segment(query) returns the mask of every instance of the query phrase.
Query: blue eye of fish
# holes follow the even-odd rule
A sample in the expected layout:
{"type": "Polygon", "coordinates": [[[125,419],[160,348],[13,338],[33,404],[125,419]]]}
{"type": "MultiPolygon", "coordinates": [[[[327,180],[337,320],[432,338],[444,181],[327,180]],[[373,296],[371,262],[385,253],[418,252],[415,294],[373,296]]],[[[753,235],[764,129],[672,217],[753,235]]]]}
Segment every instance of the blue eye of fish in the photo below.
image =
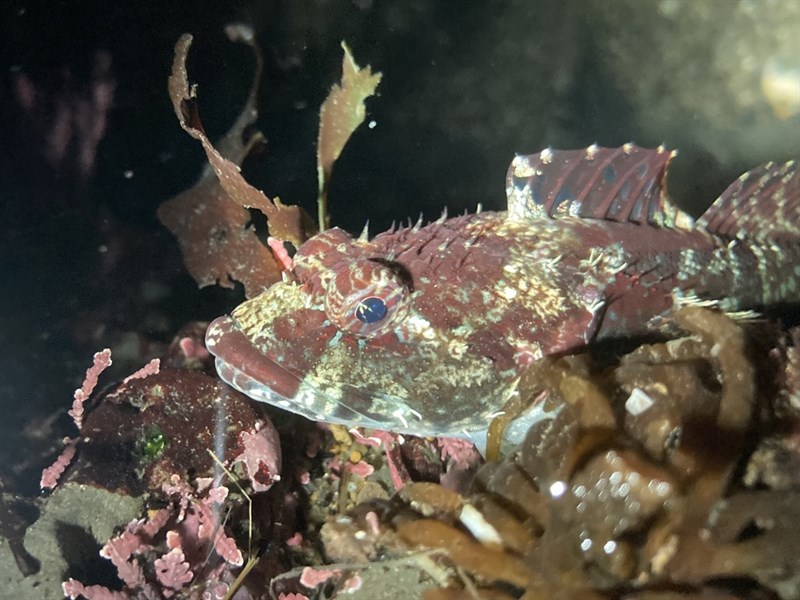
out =
{"type": "Polygon", "coordinates": [[[371,338],[385,333],[402,322],[408,312],[410,304],[410,292],[404,281],[391,266],[375,260],[361,259],[347,263],[334,272],[327,285],[325,292],[325,311],[332,324],[343,332],[362,338],[371,338]]]}
{"type": "Polygon", "coordinates": [[[384,301],[380,298],[373,296],[364,299],[358,304],[355,310],[355,315],[358,320],[366,324],[372,324],[381,320],[386,316],[388,309],[384,301]]]}

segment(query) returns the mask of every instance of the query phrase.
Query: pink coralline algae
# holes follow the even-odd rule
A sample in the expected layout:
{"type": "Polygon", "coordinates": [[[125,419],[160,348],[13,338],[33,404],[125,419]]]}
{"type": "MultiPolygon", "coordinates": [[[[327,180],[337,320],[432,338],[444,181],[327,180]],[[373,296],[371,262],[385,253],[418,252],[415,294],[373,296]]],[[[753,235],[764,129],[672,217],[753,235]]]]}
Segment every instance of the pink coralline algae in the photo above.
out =
{"type": "Polygon", "coordinates": [[[210,545],[218,555],[232,566],[242,566],[243,557],[234,540],[226,534],[220,526],[216,508],[227,498],[227,489],[223,487],[211,487],[204,490],[201,486],[196,492],[187,484],[174,475],[170,484],[165,484],[164,491],[173,497],[179,510],[176,520],[176,526],[167,532],[166,537],[167,546],[173,549],[181,548],[187,552],[190,558],[200,560],[206,557],[210,545]]]}
{"type": "Polygon", "coordinates": [[[310,567],[306,567],[302,571],[299,582],[304,586],[312,589],[333,577],[338,577],[341,573],[341,571],[333,569],[315,569],[310,567]]]}
{"type": "Polygon", "coordinates": [[[209,354],[204,345],[195,343],[194,339],[188,336],[180,338],[179,342],[179,346],[183,354],[186,359],[195,359],[193,358],[203,359],[207,358],[209,354]]]}
{"type": "Polygon", "coordinates": [[[174,548],[160,558],[155,560],[154,564],[158,580],[164,587],[163,592],[165,596],[170,597],[193,579],[193,575],[188,562],[186,562],[184,554],[180,548],[174,548]]]}
{"type": "Polygon", "coordinates": [[[157,375],[160,371],[160,359],[154,358],[144,366],[125,378],[115,391],[112,396],[116,396],[122,393],[126,388],[127,384],[131,381],[139,379],[143,379],[151,375],[157,375]]]}
{"type": "Polygon", "coordinates": [[[480,457],[474,445],[468,441],[460,438],[441,437],[437,439],[441,454],[442,460],[451,459],[458,468],[467,469],[474,467],[480,462],[480,457]]]}
{"type": "Polygon", "coordinates": [[[395,490],[399,490],[411,479],[401,459],[398,447],[403,441],[402,435],[396,434],[390,432],[378,430],[371,431],[369,436],[362,435],[356,428],[351,431],[357,441],[369,447],[378,447],[383,445],[385,452],[386,462],[395,490]]]}
{"type": "MultiPolygon", "coordinates": [[[[91,396],[98,382],[99,375],[112,364],[110,348],[94,354],[92,366],[87,370],[81,387],[75,390],[72,408],[68,412],[75,422],[76,427],[80,430],[83,426],[84,406],[91,396]]],[[[76,441],[70,438],[64,438],[65,448],[53,464],[43,470],[40,482],[41,489],[51,490],[56,487],[61,476],[74,458],[76,450],[76,441]]]]}
{"type": "MultiPolygon", "coordinates": [[[[350,594],[361,588],[363,581],[359,575],[350,571],[344,571],[341,569],[304,567],[301,572],[298,581],[301,586],[310,590],[314,590],[329,582],[335,582],[335,586],[337,590],[336,597],[339,597],[337,593],[350,594]]],[[[282,594],[278,597],[288,599],[294,597],[294,594],[282,594]]],[[[297,594],[297,598],[308,598],[301,594],[297,594]]]]}
{"type": "Polygon", "coordinates": [[[52,465],[43,470],[39,486],[43,489],[52,489],[56,487],[59,479],[71,462],[75,454],[75,442],[69,437],[64,438],[65,448],[52,465]]]}
{"type": "Polygon", "coordinates": [[[262,492],[268,490],[274,482],[280,479],[281,454],[278,434],[271,422],[265,420],[250,431],[243,431],[238,434],[241,451],[231,462],[235,465],[240,464],[244,466],[248,477],[255,492],[262,492]]]}
{"type": "Polygon", "coordinates": [[[96,585],[86,586],[79,581],[71,579],[62,584],[63,594],[72,600],[79,598],[84,597],[90,600],[130,600],[129,594],[113,591],[103,586],[96,585]]]}
{"type": "MultiPolygon", "coordinates": [[[[145,571],[137,557],[152,548],[153,538],[166,524],[171,515],[169,509],[163,509],[156,512],[151,518],[132,521],[121,534],[108,541],[100,551],[100,556],[111,561],[116,568],[118,576],[129,589],[140,589],[144,598],[161,598],[155,587],[147,581],[145,571]]],[[[73,599],[84,596],[90,600],[120,597],[127,599],[127,595],[112,596],[116,593],[101,586],[84,586],[81,582],[71,579],[63,583],[64,594],[73,599]]]]}
{"type": "MultiPolygon", "coordinates": [[[[209,593],[209,597],[222,597],[233,577],[230,571],[243,565],[243,557],[234,540],[227,534],[219,516],[219,502],[228,496],[215,487],[195,489],[176,475],[162,488],[171,501],[168,507],[157,510],[149,518],[132,521],[121,534],[108,541],[100,551],[100,556],[111,561],[127,590],[147,599],[179,597],[201,597],[203,589],[209,593]],[[189,594],[186,588],[191,583],[198,594],[189,594]]],[[[63,584],[64,593],[73,599],[83,595],[91,600],[116,597],[114,592],[100,586],[85,586],[80,582],[71,579],[63,584]]]]}
{"type": "Polygon", "coordinates": [[[278,432],[257,405],[206,373],[209,365],[203,359],[201,331],[188,326],[164,359],[154,359],[122,381],[108,393],[92,399],[100,372],[110,364],[110,351],[98,352],[81,388],[77,389],[71,415],[80,425],[80,439],[66,439],[66,450],[53,466],[43,471],[42,487],[51,488],[74,458],[66,481],[122,495],[145,497],[152,508],[146,518],[132,521],[101,547],[100,556],[114,565],[123,593],[97,585],[98,581],[69,579],[62,586],[67,597],[94,600],[125,598],[162,599],[176,598],[221,599],[225,596],[246,559],[231,531],[244,519],[247,523],[246,496],[222,485],[220,463],[236,478],[236,490],[246,489],[254,497],[280,480],[281,452],[278,432]],[[195,350],[191,361],[183,351],[186,347],[195,350]],[[224,434],[221,444],[217,443],[220,432],[224,434]],[[92,397],[91,410],[84,411],[92,397]],[[216,460],[208,453],[214,448],[216,460]]]}
{"type": "Polygon", "coordinates": [[[107,348],[102,351],[95,353],[92,366],[87,371],[82,386],[74,392],[74,399],[72,408],[68,413],[73,419],[79,430],[81,429],[84,411],[84,404],[90,397],[97,384],[99,375],[112,364],[111,357],[111,350],[107,348]]]}

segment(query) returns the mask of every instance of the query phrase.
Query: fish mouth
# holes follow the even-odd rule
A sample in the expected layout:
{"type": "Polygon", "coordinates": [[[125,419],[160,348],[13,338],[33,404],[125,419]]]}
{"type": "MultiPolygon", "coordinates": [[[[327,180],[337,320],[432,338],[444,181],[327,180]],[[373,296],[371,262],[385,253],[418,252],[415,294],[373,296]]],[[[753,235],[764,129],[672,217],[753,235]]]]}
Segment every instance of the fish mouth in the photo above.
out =
{"type": "Polygon", "coordinates": [[[209,326],[206,333],[206,347],[215,357],[215,367],[220,378],[235,389],[253,399],[300,415],[310,420],[341,424],[350,427],[363,427],[422,435],[435,434],[416,419],[417,411],[408,411],[401,400],[387,395],[376,395],[348,386],[345,399],[338,399],[318,388],[307,384],[301,376],[275,361],[255,346],[242,330],[234,317],[224,316],[216,319],[209,326]],[[383,413],[374,411],[375,403],[394,408],[383,413]]]}
{"type": "Polygon", "coordinates": [[[207,349],[215,356],[215,366],[220,377],[231,386],[250,397],[263,402],[274,404],[283,399],[295,397],[301,383],[301,377],[271,359],[252,344],[233,317],[225,315],[216,319],[207,328],[205,339],[207,349]]]}
{"type": "MultiPolygon", "coordinates": [[[[332,394],[310,384],[302,377],[272,359],[254,345],[241,329],[236,319],[230,316],[223,316],[213,321],[206,331],[206,347],[215,357],[215,364],[219,377],[229,385],[252,399],[302,416],[312,421],[340,424],[349,428],[360,427],[421,436],[443,436],[464,438],[475,444],[481,453],[485,454],[487,431],[485,427],[469,430],[455,427],[451,424],[426,420],[401,399],[387,394],[376,394],[347,385],[337,394],[332,394]]],[[[502,444],[510,448],[521,442],[531,423],[553,416],[543,412],[540,405],[534,405],[514,420],[504,432],[502,444]]]]}

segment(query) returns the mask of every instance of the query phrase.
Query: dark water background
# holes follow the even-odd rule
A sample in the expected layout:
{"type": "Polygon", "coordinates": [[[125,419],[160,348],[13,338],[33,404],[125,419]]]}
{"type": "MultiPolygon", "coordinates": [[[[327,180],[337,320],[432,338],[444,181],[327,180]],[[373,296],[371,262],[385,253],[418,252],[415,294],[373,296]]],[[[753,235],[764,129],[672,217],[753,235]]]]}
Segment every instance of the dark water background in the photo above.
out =
{"type": "Polygon", "coordinates": [[[508,2],[404,1],[115,2],[81,1],[8,2],[0,8],[0,232],[0,481],[7,490],[35,494],[40,471],[70,426],[64,414],[94,351],[111,346],[118,375],[127,374],[161,349],[185,322],[222,315],[242,299],[241,290],[198,289],[183,270],[177,243],[155,218],[157,206],[193,184],[205,162],[200,146],[179,128],[165,89],[175,42],[184,31],[196,35],[189,63],[190,79],[199,84],[201,116],[212,139],[223,133],[236,116],[250,85],[252,60],[249,48],[227,42],[222,26],[234,20],[252,24],[264,51],[265,67],[259,128],[267,135],[267,150],[245,162],[245,177],[268,194],[315,212],[315,148],[318,108],[341,69],[340,40],[348,40],[357,61],[385,74],[377,97],[367,103],[375,128],[359,128],[337,164],[330,197],[334,225],[358,232],[368,217],[374,232],[419,213],[434,219],[446,205],[452,214],[476,207],[504,209],[504,173],[515,152],[531,153],[545,147],[613,146],[632,140],[645,147],[663,143],[681,149],[673,186],[680,201],[698,211],[744,170],[766,160],[784,160],[800,154],[800,117],[796,114],[780,117],[760,87],[768,64],[778,86],[788,81],[790,109],[794,77],[800,82],[800,11],[796,2],[697,2],[625,0],[614,2],[518,0],[508,2]],[[86,134],[76,133],[60,158],[47,150],[58,136],[58,114],[75,116],[97,86],[97,65],[108,57],[114,99],[107,114],[89,110],[89,121],[106,123],[89,171],[81,173],[77,156],[86,134]]]}

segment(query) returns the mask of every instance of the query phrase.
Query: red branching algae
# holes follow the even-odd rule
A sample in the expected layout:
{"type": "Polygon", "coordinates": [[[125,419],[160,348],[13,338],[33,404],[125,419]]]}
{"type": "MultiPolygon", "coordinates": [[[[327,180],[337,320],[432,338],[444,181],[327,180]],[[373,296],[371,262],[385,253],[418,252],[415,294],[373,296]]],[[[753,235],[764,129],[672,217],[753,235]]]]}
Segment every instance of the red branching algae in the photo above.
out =
{"type": "Polygon", "coordinates": [[[189,86],[185,62],[193,36],[186,34],[176,44],[172,74],[169,80],[169,91],[177,117],[183,129],[202,144],[213,170],[205,172],[196,186],[164,204],[158,211],[159,218],[179,239],[187,268],[200,287],[216,284],[232,288],[232,281],[242,281],[247,297],[253,297],[280,278],[280,267],[267,246],[260,241],[250,224],[251,216],[247,208],[254,208],[267,217],[270,235],[299,246],[313,230],[308,217],[297,207],[283,205],[277,198],[273,201],[245,181],[238,166],[253,146],[262,139],[258,132],[244,139],[245,130],[253,123],[258,114],[255,105],[261,70],[261,56],[251,32],[242,26],[226,30],[232,40],[245,42],[253,48],[256,59],[256,73],[250,97],[239,118],[216,149],[204,134],[195,102],[195,90],[189,86]]]}
{"type": "Polygon", "coordinates": [[[233,287],[233,281],[240,281],[244,284],[246,297],[253,297],[279,279],[279,273],[270,250],[260,242],[254,230],[248,227],[251,217],[247,210],[231,202],[216,180],[207,179],[163,205],[159,210],[159,219],[178,237],[187,270],[201,288],[215,284],[225,287],[233,287]]]}
{"type": "Polygon", "coordinates": [[[364,101],[374,94],[382,77],[381,73],[372,73],[370,66],[361,69],[355,62],[347,45],[342,43],[343,54],[341,83],[334,85],[320,110],[320,122],[317,149],[317,162],[319,197],[319,221],[320,229],[328,229],[327,190],[334,165],[351,135],[365,119],[366,113],[364,101]]]}
{"type": "Polygon", "coordinates": [[[57,94],[48,93],[48,85],[39,86],[24,72],[13,74],[12,90],[26,117],[26,127],[33,135],[41,136],[46,160],[56,169],[64,171],[74,170],[81,181],[88,181],[94,171],[98,147],[108,128],[109,116],[114,106],[114,98],[117,82],[113,74],[111,54],[103,49],[95,53],[90,82],[84,87],[78,87],[70,70],[65,68],[55,77],[59,89],[57,94]]]}

